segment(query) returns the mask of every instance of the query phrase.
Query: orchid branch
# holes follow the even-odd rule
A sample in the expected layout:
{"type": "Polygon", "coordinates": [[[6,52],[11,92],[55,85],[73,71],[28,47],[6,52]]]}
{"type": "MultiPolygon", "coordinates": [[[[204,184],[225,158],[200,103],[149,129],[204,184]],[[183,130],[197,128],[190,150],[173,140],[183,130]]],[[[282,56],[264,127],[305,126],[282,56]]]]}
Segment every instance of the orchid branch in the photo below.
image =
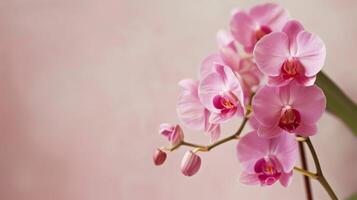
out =
{"type": "Polygon", "coordinates": [[[337,196],[336,195],[330,185],[326,179],[323,174],[319,160],[317,154],[311,141],[310,138],[307,138],[306,143],[308,146],[312,155],[314,162],[315,163],[317,179],[327,192],[330,196],[332,200],[338,200],[337,196]]]}
{"type": "MultiPolygon", "coordinates": [[[[307,160],[306,157],[305,148],[303,142],[299,142],[299,148],[301,161],[302,167],[304,170],[308,170],[307,160]]],[[[310,178],[307,176],[303,176],[305,188],[306,196],[307,200],[313,200],[313,198],[311,184],[310,178]]]]}
{"type": "Polygon", "coordinates": [[[302,174],[303,175],[313,179],[317,179],[317,174],[311,172],[304,169],[298,167],[294,167],[294,170],[302,174]]]}
{"type": "Polygon", "coordinates": [[[316,169],[316,173],[313,173],[306,170],[298,167],[294,167],[294,170],[310,178],[318,180],[320,183],[324,188],[331,198],[333,200],[338,200],[338,198],[330,185],[323,174],[321,166],[315,149],[310,139],[310,138],[307,137],[305,141],[308,146],[310,151],[313,158],[316,169]]]}
{"type": "Polygon", "coordinates": [[[214,148],[229,141],[236,139],[238,139],[244,128],[249,119],[251,111],[249,108],[240,126],[237,131],[233,134],[215,142],[209,145],[204,145],[196,144],[184,141],[172,147],[169,148],[165,147],[161,149],[171,152],[177,149],[181,146],[185,146],[192,147],[197,149],[196,151],[206,152],[209,151],[214,148]]]}
{"type": "Polygon", "coordinates": [[[251,106],[253,97],[255,93],[252,93],[249,100],[249,104],[247,106],[247,111],[240,126],[237,131],[233,134],[215,142],[209,145],[205,145],[195,144],[190,142],[182,141],[176,145],[170,148],[165,147],[161,149],[171,152],[177,149],[181,146],[186,146],[196,148],[195,152],[196,151],[207,152],[216,147],[227,142],[235,139],[239,139],[239,137],[243,130],[251,115],[252,111],[252,110],[251,106]]]}

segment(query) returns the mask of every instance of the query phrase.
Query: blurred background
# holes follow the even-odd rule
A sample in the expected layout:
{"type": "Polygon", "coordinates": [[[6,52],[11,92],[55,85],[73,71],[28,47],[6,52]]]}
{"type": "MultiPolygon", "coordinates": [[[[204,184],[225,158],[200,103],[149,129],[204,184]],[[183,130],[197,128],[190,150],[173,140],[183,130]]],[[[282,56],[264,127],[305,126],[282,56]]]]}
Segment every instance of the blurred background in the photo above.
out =
{"type": "MultiPolygon", "coordinates": [[[[261,1],[245,0],[194,0],[169,1],[165,0],[0,0],[0,200],[111,200],[152,199],[158,200],[205,199],[281,199],[300,200],[305,198],[301,175],[295,173],[293,183],[286,189],[277,184],[272,187],[253,187],[240,184],[238,178],[241,170],[235,155],[235,142],[228,143],[207,154],[202,154],[203,164],[198,174],[190,178],[182,176],[179,168],[184,149],[170,154],[165,165],[155,168],[152,162],[152,154],[155,147],[166,145],[166,141],[158,135],[158,125],[162,122],[178,123],[175,106],[180,90],[176,82],[184,78],[196,77],[201,59],[216,50],[215,34],[219,28],[228,29],[230,11],[236,7],[247,8],[261,1]]],[[[353,100],[357,101],[356,80],[357,22],[357,0],[303,0],[297,1],[277,1],[289,10],[293,18],[301,20],[305,28],[319,35],[327,45],[327,60],[324,71],[343,88],[353,100]]],[[[337,119],[326,113],[319,123],[319,133],[313,140],[321,160],[325,174],[341,200],[357,190],[357,144],[357,138],[337,119]]],[[[204,134],[185,129],[187,139],[207,144],[208,139],[204,134]]],[[[313,182],[313,192],[317,200],[330,199],[318,183],[313,182]]],[[[239,124],[238,119],[224,127],[224,134],[231,134],[239,124]]]]}

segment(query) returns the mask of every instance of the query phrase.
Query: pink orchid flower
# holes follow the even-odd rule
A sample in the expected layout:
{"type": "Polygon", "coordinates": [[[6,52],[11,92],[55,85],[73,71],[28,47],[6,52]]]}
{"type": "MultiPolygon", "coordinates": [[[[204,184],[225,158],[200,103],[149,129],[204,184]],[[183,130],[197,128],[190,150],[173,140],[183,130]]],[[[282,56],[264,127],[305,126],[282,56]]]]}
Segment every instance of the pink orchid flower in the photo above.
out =
{"type": "Polygon", "coordinates": [[[168,139],[171,145],[174,146],[175,146],[182,142],[184,138],[184,135],[182,130],[179,124],[174,126],[166,123],[162,123],[159,128],[159,133],[168,139]]]}
{"type": "Polygon", "coordinates": [[[238,115],[243,116],[244,114],[244,102],[243,91],[240,83],[237,77],[229,67],[222,65],[216,65],[215,70],[209,74],[200,81],[199,90],[199,96],[202,103],[207,109],[211,111],[211,115],[209,119],[210,123],[221,123],[225,122],[233,117],[238,115]]]}
{"type": "Polygon", "coordinates": [[[233,12],[232,17],[230,23],[230,27],[233,37],[241,44],[242,44],[246,52],[250,53],[252,52],[257,41],[258,41],[263,37],[268,34],[275,31],[281,31],[282,28],[289,19],[289,15],[286,9],[277,4],[271,3],[263,3],[265,4],[260,4],[253,7],[247,12],[246,11],[236,10],[233,12]]]}
{"type": "Polygon", "coordinates": [[[220,124],[214,123],[209,123],[209,117],[212,113],[204,107],[199,98],[198,93],[198,89],[199,81],[194,80],[190,79],[185,79],[179,82],[179,84],[183,90],[179,98],[177,105],[177,113],[179,118],[184,126],[191,128],[195,130],[200,130],[204,131],[209,134],[212,142],[216,141],[219,137],[220,133],[220,124]]]}
{"type": "MultiPolygon", "coordinates": [[[[217,33],[217,40],[220,51],[219,53],[222,63],[230,67],[237,76],[238,80],[239,79],[243,89],[245,97],[249,98],[251,94],[260,83],[261,79],[263,75],[257,67],[255,63],[249,58],[241,58],[235,45],[234,40],[231,34],[222,30],[217,33]]],[[[203,67],[209,67],[209,65],[203,65],[203,67]]],[[[220,60],[216,60],[218,63],[220,60]]],[[[208,62],[203,62],[206,63],[208,62]]]]}
{"type": "Polygon", "coordinates": [[[303,27],[299,22],[292,20],[285,25],[282,32],[274,32],[261,39],[256,45],[254,52],[254,58],[260,70],[269,77],[268,82],[269,85],[280,86],[285,85],[294,80],[305,86],[309,86],[314,84],[316,78],[316,74],[321,70],[325,60],[326,54],[325,43],[317,36],[309,32],[305,31],[303,27]]]}
{"type": "Polygon", "coordinates": [[[252,101],[253,111],[255,118],[260,124],[260,125],[257,131],[259,136],[266,137],[275,137],[283,133],[295,133],[302,136],[311,136],[317,133],[316,123],[321,118],[326,106],[326,99],[322,90],[317,85],[305,87],[297,83],[293,82],[291,84],[281,87],[273,87],[265,86],[258,90],[252,101]]]}
{"type": "Polygon", "coordinates": [[[252,131],[241,138],[237,146],[237,153],[238,159],[243,167],[243,171],[240,178],[240,181],[245,184],[252,185],[260,184],[262,186],[272,185],[279,180],[283,186],[287,187],[291,181],[293,168],[298,156],[298,146],[294,135],[286,135],[288,134],[281,135],[272,139],[262,138],[258,136],[256,131],[252,131]]]}

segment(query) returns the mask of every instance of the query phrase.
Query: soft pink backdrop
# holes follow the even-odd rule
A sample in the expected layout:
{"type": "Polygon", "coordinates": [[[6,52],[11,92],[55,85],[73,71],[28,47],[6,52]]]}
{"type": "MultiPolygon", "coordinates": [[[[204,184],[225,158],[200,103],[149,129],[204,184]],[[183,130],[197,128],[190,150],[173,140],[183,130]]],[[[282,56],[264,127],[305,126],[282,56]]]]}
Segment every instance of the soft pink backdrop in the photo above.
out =
{"type": "MultiPolygon", "coordinates": [[[[180,175],[179,166],[183,150],[171,154],[164,166],[158,168],[153,166],[151,158],[153,149],[167,143],[156,133],[159,122],[177,122],[175,106],[179,90],[177,82],[183,78],[196,76],[197,68],[204,56],[216,49],[215,34],[217,29],[227,27],[230,10],[238,6],[245,8],[257,2],[248,0],[212,1],[122,0],[1,0],[0,6],[0,200],[94,200],[169,199],[173,200],[192,199],[282,199],[301,200],[304,196],[301,176],[296,175],[291,187],[285,189],[278,185],[269,188],[251,187],[238,183],[240,168],[235,156],[235,144],[229,143],[203,156],[203,167],[196,176],[189,178],[180,175]]],[[[291,11],[292,16],[302,21],[306,28],[320,35],[326,43],[328,53],[325,71],[357,102],[356,83],[357,1],[336,0],[278,1],[291,11]]],[[[327,177],[340,197],[346,197],[356,190],[357,181],[356,166],[357,140],[342,123],[326,113],[319,124],[320,134],[313,138],[327,177]]],[[[188,138],[202,143],[209,141],[203,134],[186,130],[188,138]]],[[[325,193],[315,181],[313,186],[316,199],[328,199],[325,193]]],[[[238,120],[224,127],[227,134],[237,128],[238,120]]]]}

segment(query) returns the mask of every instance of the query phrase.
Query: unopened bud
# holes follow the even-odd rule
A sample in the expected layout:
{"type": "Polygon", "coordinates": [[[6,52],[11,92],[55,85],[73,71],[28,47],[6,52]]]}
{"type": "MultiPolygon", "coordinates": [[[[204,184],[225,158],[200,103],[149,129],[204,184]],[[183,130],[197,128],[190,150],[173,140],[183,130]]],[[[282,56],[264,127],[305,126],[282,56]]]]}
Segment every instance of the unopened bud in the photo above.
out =
{"type": "Polygon", "coordinates": [[[155,165],[157,166],[162,165],[165,161],[167,156],[165,152],[160,149],[156,149],[155,153],[154,151],[153,160],[155,165]]]}
{"type": "Polygon", "coordinates": [[[172,146],[175,146],[179,144],[183,141],[184,137],[183,131],[182,130],[180,126],[178,125],[176,125],[174,130],[172,134],[170,135],[169,140],[172,146]]]}
{"type": "Polygon", "coordinates": [[[181,163],[181,172],[186,176],[192,176],[197,173],[200,168],[201,164],[201,158],[196,154],[191,151],[187,151],[184,156],[181,163]]]}

